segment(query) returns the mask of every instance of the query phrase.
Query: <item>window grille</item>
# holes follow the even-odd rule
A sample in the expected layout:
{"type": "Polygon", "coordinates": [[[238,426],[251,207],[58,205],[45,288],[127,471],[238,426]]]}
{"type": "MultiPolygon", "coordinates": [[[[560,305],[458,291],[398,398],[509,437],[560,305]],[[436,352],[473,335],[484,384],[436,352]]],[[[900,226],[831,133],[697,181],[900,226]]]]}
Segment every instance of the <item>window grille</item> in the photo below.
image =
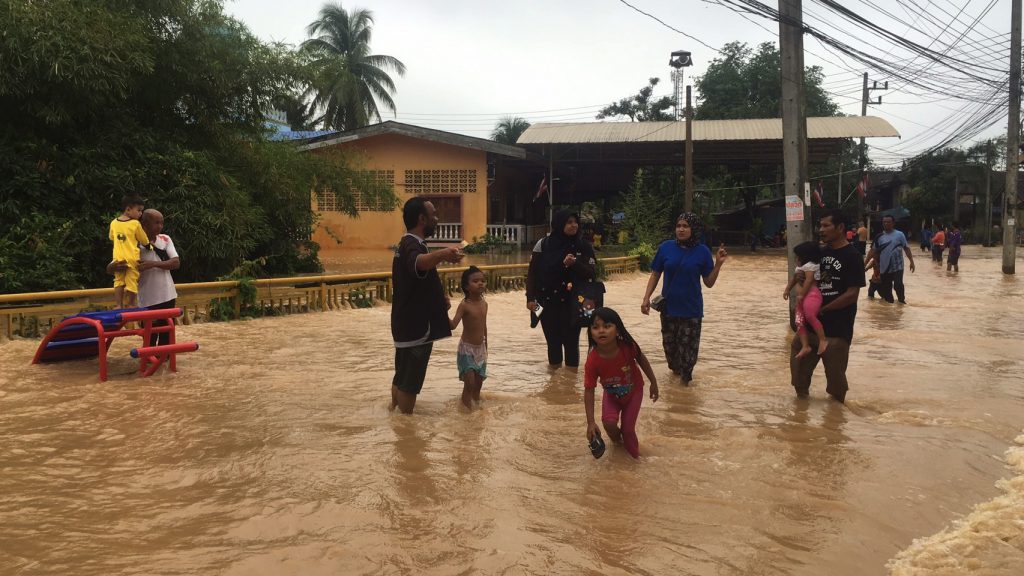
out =
{"type": "MultiPolygon", "coordinates": [[[[375,180],[378,185],[394,189],[394,170],[370,170],[359,172],[362,177],[375,180]]],[[[344,212],[343,208],[337,201],[335,195],[324,191],[317,191],[317,204],[320,212],[344,212]]],[[[359,190],[350,183],[350,187],[354,200],[356,209],[361,212],[366,211],[382,211],[380,207],[368,199],[364,200],[359,190]]]]}
{"type": "Polygon", "coordinates": [[[477,193],[477,169],[453,169],[451,170],[405,170],[405,192],[414,195],[436,195],[477,193]]]}

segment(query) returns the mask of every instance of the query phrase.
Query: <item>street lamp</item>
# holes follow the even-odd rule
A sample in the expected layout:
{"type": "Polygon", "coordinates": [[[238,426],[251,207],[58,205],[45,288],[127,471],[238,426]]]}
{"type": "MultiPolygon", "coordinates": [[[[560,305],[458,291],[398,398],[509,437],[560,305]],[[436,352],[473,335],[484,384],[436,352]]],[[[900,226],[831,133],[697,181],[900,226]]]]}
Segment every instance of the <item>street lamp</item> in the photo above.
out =
{"type": "Polygon", "coordinates": [[[669,65],[674,69],[671,73],[671,78],[674,86],[675,116],[676,121],[680,119],[680,103],[683,99],[684,75],[683,68],[692,66],[693,62],[690,52],[683,50],[678,50],[671,53],[669,65]]]}

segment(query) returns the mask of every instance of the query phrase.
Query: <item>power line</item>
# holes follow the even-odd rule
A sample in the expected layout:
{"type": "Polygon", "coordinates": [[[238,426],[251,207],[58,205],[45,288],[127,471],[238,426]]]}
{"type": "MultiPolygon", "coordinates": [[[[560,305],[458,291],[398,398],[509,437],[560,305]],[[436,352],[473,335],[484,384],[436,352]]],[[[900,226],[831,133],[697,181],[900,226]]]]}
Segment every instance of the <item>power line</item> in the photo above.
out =
{"type": "Polygon", "coordinates": [[[666,23],[662,20],[655,16],[642,10],[623,0],[618,1],[633,10],[658,22],[667,28],[695,41],[715,52],[722,54],[720,50],[693,36],[666,23]]]}

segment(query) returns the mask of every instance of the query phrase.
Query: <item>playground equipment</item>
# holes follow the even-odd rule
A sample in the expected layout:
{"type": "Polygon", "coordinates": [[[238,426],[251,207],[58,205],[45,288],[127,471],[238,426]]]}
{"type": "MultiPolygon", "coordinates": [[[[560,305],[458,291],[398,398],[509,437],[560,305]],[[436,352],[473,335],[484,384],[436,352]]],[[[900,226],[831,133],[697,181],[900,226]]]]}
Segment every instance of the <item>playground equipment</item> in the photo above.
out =
{"type": "Polygon", "coordinates": [[[84,313],[65,318],[50,330],[39,346],[31,363],[51,362],[98,357],[100,381],[107,381],[107,353],[115,337],[138,336],[142,338],[143,346],[131,350],[131,356],[140,360],[139,372],[145,377],[153,374],[167,360],[171,371],[176,371],[176,354],[198,350],[197,342],[176,343],[174,318],[181,316],[182,312],[179,308],[158,310],[138,309],[127,309],[84,313]],[[151,336],[165,333],[169,334],[169,344],[150,346],[151,336]],[[130,322],[141,322],[141,328],[124,328],[130,322]],[[153,326],[156,320],[165,320],[167,325],[153,326]]]}

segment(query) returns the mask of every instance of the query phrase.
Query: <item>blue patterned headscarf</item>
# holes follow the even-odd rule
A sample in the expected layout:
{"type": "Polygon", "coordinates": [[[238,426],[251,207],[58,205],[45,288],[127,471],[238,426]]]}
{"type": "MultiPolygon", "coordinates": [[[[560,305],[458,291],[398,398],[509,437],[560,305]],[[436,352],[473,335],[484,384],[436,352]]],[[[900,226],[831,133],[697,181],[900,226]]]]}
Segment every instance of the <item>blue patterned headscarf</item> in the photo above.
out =
{"type": "Polygon", "coordinates": [[[691,228],[691,235],[689,239],[681,242],[677,240],[680,245],[689,248],[695,247],[701,243],[701,235],[703,231],[703,224],[697,214],[692,212],[683,212],[676,218],[676,224],[681,220],[687,221],[691,228]]]}

